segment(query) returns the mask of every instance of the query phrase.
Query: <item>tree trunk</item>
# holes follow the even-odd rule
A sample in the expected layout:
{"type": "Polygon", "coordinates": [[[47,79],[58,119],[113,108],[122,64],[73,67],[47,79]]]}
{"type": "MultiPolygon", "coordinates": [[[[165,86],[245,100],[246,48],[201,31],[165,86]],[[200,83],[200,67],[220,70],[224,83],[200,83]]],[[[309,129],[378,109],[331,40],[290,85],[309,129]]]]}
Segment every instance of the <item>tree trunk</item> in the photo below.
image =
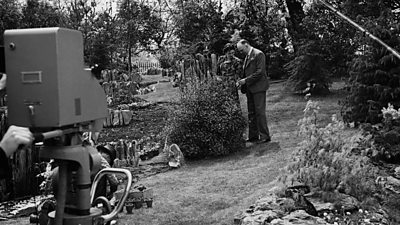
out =
{"type": "Polygon", "coordinates": [[[297,44],[298,42],[301,38],[301,34],[303,33],[302,29],[300,25],[305,16],[305,14],[303,10],[303,1],[301,0],[284,0],[286,1],[286,5],[288,12],[289,16],[288,27],[288,31],[290,35],[292,38],[292,42],[295,52],[296,50],[297,44]]]}
{"type": "Polygon", "coordinates": [[[129,74],[131,74],[132,68],[132,60],[131,62],[132,56],[132,50],[130,42],[128,45],[128,70],[129,74]]]}

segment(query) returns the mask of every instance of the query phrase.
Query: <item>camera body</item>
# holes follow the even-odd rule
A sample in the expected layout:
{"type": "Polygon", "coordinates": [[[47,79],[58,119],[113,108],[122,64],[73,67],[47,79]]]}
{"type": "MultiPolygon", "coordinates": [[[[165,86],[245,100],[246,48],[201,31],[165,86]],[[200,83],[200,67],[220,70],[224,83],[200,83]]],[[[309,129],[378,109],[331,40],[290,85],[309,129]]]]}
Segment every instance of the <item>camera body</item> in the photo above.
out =
{"type": "Polygon", "coordinates": [[[6,30],[4,36],[5,65],[7,77],[7,95],[9,124],[28,127],[47,128],[58,128],[71,125],[91,123],[105,118],[107,113],[106,97],[103,89],[96,78],[92,75],[90,69],[84,69],[83,46],[83,40],[81,32],[64,28],[53,27],[55,28],[38,28],[28,29],[6,30]]]}

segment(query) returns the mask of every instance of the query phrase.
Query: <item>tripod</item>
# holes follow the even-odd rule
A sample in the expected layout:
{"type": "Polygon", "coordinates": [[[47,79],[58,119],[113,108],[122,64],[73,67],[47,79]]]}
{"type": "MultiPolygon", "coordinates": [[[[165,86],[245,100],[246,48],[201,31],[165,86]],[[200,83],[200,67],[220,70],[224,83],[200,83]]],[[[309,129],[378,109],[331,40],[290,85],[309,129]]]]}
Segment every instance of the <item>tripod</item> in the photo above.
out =
{"type": "MultiPolygon", "coordinates": [[[[90,176],[99,170],[101,157],[93,146],[83,146],[79,133],[74,129],[68,129],[66,130],[58,130],[40,134],[40,139],[44,140],[43,148],[40,151],[40,157],[44,159],[54,159],[58,165],[59,169],[56,198],[56,210],[49,213],[49,225],[101,225],[106,224],[114,218],[122,208],[127,198],[132,182],[132,176],[129,170],[123,169],[109,168],[101,170],[95,177],[92,185],[90,176]],[[94,192],[98,182],[102,176],[111,173],[120,173],[126,175],[128,180],[122,198],[112,212],[102,216],[102,210],[93,206],[94,200],[94,192]]],[[[108,201],[102,197],[102,201],[109,205],[108,201]]]]}

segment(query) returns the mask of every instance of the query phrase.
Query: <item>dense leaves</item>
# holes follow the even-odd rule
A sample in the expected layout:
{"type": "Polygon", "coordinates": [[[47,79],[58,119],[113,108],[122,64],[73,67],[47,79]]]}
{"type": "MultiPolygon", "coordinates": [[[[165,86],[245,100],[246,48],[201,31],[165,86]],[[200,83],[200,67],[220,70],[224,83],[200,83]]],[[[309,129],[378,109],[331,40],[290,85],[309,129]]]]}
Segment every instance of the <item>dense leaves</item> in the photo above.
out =
{"type": "Polygon", "coordinates": [[[199,84],[195,82],[190,82],[182,93],[179,109],[173,113],[173,117],[170,129],[169,140],[179,145],[185,157],[189,159],[196,159],[214,156],[222,156],[240,150],[244,145],[243,133],[246,126],[245,120],[242,115],[238,102],[224,83],[212,80],[199,84]]]}
{"type": "MultiPolygon", "coordinates": [[[[389,52],[381,45],[370,39],[366,39],[360,33],[355,39],[359,44],[357,55],[352,62],[350,69],[350,76],[348,88],[350,92],[343,104],[344,105],[343,114],[346,121],[353,121],[357,123],[369,122],[374,124],[379,123],[382,119],[381,109],[389,103],[393,104],[396,108],[400,106],[400,82],[399,72],[400,60],[389,52]]],[[[364,24],[369,30],[373,34],[381,39],[395,49],[399,49],[400,45],[399,35],[400,29],[391,12],[381,1],[365,3],[362,14],[358,16],[358,20],[364,24]]]]}
{"type": "Polygon", "coordinates": [[[335,201],[338,199],[329,199],[329,193],[338,192],[347,194],[357,198],[360,201],[367,201],[371,200],[371,193],[375,193],[379,192],[380,188],[374,181],[379,175],[379,170],[371,164],[370,160],[366,155],[364,150],[360,151],[356,151],[360,146],[359,142],[371,140],[366,139],[358,132],[349,133],[346,129],[344,123],[338,119],[334,114],[330,123],[323,127],[319,122],[319,109],[318,102],[309,101],[304,111],[304,116],[299,122],[299,133],[303,139],[299,146],[299,150],[294,157],[294,162],[289,165],[289,171],[293,174],[293,178],[297,181],[302,182],[316,190],[324,193],[322,197],[330,201],[335,201]]]}
{"type": "Polygon", "coordinates": [[[12,0],[3,0],[1,4],[0,5],[0,45],[2,45],[4,40],[2,33],[7,29],[15,29],[19,27],[20,27],[20,20],[22,16],[21,12],[19,10],[19,5],[16,1],[12,0]]]}
{"type": "Polygon", "coordinates": [[[285,65],[285,69],[287,70],[289,74],[288,85],[291,86],[293,91],[301,93],[320,94],[325,94],[329,91],[330,79],[328,70],[323,66],[327,64],[321,52],[321,41],[304,41],[307,43],[300,45],[295,58],[285,65]]]}
{"type": "Polygon", "coordinates": [[[60,25],[60,14],[57,9],[48,4],[47,2],[35,0],[28,0],[22,10],[22,26],[27,28],[48,27],[55,27],[60,25]]]}
{"type": "Polygon", "coordinates": [[[151,50],[151,45],[154,38],[158,38],[158,31],[161,26],[161,19],[157,13],[153,13],[153,8],[144,2],[142,1],[138,1],[124,0],[121,5],[119,11],[119,15],[121,19],[120,30],[120,34],[124,44],[124,49],[126,49],[127,58],[127,63],[129,66],[129,72],[132,68],[131,58],[135,55],[144,50],[151,50]]]}

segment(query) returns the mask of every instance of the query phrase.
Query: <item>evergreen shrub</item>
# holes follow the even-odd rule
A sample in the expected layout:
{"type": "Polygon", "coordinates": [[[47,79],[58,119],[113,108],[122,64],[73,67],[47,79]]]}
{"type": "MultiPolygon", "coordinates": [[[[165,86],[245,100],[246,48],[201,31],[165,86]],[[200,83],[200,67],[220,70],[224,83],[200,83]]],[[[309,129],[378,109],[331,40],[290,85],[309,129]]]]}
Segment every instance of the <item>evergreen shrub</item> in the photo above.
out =
{"type": "MultiPolygon", "coordinates": [[[[364,39],[363,50],[352,62],[350,69],[350,76],[347,87],[349,93],[346,98],[342,103],[343,107],[342,112],[343,117],[346,122],[354,122],[357,124],[367,123],[376,124],[382,122],[382,116],[381,109],[391,103],[397,108],[400,107],[400,60],[379,44],[371,40],[365,41],[364,39]]],[[[369,31],[377,36],[394,49],[399,49],[400,45],[400,39],[398,38],[400,33],[400,27],[395,23],[391,23],[386,20],[379,20],[371,22],[373,25],[369,31]],[[378,22],[381,26],[376,26],[374,22],[378,22]]]]}
{"type": "Polygon", "coordinates": [[[386,162],[400,164],[400,108],[396,110],[393,105],[389,104],[388,103],[388,107],[381,110],[383,117],[382,123],[374,125],[370,124],[364,124],[363,129],[366,136],[370,136],[373,141],[373,143],[366,146],[368,156],[375,161],[384,161],[386,162]]]}
{"type": "Polygon", "coordinates": [[[234,152],[238,151],[244,147],[244,140],[243,135],[246,125],[246,121],[242,114],[239,104],[232,92],[226,84],[215,80],[210,80],[203,82],[199,82],[195,80],[187,82],[185,87],[181,90],[180,103],[179,107],[174,111],[169,128],[169,141],[179,145],[186,159],[198,159],[208,157],[222,156],[234,152]]]}
{"type": "Polygon", "coordinates": [[[310,93],[314,95],[321,95],[329,93],[329,87],[331,83],[328,72],[325,68],[325,64],[323,55],[321,55],[321,47],[319,42],[310,40],[304,40],[302,44],[300,45],[298,50],[294,59],[293,59],[285,65],[285,69],[288,73],[289,77],[287,84],[295,93],[310,93]]]}

